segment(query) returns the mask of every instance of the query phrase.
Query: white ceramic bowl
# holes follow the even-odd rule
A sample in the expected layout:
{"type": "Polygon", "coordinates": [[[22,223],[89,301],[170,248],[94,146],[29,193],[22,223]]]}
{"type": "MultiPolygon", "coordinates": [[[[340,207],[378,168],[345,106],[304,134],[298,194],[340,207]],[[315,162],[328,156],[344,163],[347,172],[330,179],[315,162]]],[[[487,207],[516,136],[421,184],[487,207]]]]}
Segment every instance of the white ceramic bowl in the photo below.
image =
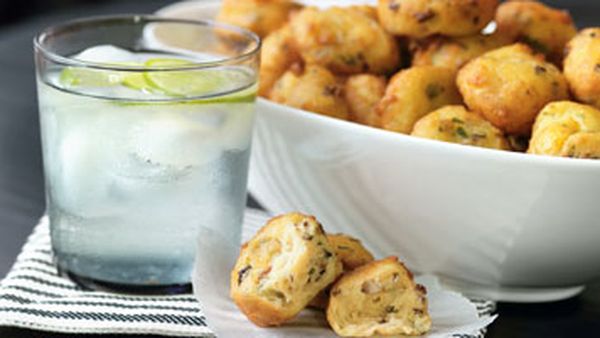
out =
{"type": "MultiPolygon", "coordinates": [[[[583,285],[600,276],[600,161],[542,157],[470,147],[415,138],[326,117],[259,99],[257,107],[258,116],[252,156],[249,187],[252,194],[273,214],[296,210],[317,215],[328,231],[349,233],[359,238],[379,257],[396,254],[418,273],[438,273],[451,285],[470,295],[509,301],[533,302],[563,299],[579,293],[583,285]]],[[[207,13],[206,3],[197,2],[178,7],[190,17],[201,17],[207,13]]],[[[178,15],[172,7],[161,13],[178,15]]]]}
{"type": "Polygon", "coordinates": [[[273,213],[297,210],[315,214],[330,231],[347,233],[360,237],[379,257],[396,253],[412,268],[421,273],[435,273],[447,277],[446,281],[468,294],[509,301],[545,301],[566,298],[578,293],[582,285],[600,276],[600,161],[543,157],[484,149],[415,138],[305,112],[259,99],[258,118],[251,162],[250,192],[273,213]]]}

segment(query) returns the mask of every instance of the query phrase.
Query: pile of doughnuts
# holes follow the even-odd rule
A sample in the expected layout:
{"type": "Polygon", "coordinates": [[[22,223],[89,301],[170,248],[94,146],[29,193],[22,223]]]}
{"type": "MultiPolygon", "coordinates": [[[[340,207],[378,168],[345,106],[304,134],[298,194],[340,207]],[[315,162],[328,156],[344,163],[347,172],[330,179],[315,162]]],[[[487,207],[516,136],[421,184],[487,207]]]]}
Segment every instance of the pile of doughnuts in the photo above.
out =
{"type": "Polygon", "coordinates": [[[218,20],[248,28],[264,38],[261,59],[259,95],[279,103],[321,114],[395,132],[431,139],[473,146],[543,155],[595,159],[600,157],[600,28],[587,28],[578,32],[569,13],[532,0],[499,1],[495,0],[379,0],[377,6],[351,6],[320,9],[282,0],[224,0],[218,20]]]}

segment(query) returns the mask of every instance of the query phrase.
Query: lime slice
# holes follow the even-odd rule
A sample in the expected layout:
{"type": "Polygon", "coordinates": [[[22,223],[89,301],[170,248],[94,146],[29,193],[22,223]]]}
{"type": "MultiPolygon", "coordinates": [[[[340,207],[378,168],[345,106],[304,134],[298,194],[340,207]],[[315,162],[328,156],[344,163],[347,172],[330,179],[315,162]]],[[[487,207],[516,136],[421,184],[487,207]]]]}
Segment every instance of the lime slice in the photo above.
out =
{"type": "Polygon", "coordinates": [[[145,78],[144,73],[140,72],[135,73],[133,72],[129,72],[124,75],[122,83],[123,85],[136,90],[147,92],[153,92],[153,87],[147,82],[145,78]]]}
{"type": "MultiPolygon", "coordinates": [[[[216,93],[221,89],[230,85],[227,80],[226,76],[226,72],[217,69],[213,70],[190,70],[172,71],[154,71],[145,73],[146,81],[152,86],[170,96],[179,97],[189,97],[209,95],[216,93]]],[[[163,67],[192,65],[192,62],[180,59],[150,59],[146,61],[145,66],[150,67],[163,67]]]]}
{"type": "MultiPolygon", "coordinates": [[[[123,72],[77,67],[67,67],[60,73],[60,83],[65,86],[108,87],[123,84],[135,89],[144,89],[148,86],[143,78],[143,73],[139,72],[123,72]]],[[[114,66],[140,66],[141,64],[133,62],[113,62],[114,66]]]]}
{"type": "Polygon", "coordinates": [[[84,68],[67,67],[61,72],[59,80],[62,85],[69,87],[79,86],[98,87],[106,87],[118,85],[122,82],[123,78],[122,74],[118,72],[113,72],[84,68]]]}

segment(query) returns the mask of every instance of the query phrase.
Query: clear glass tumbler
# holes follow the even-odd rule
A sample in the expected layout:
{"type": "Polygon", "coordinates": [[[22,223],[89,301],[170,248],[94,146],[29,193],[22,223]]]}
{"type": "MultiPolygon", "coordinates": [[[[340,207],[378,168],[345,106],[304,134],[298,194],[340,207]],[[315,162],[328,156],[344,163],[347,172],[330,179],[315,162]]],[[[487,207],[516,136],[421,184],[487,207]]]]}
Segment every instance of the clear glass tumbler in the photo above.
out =
{"type": "Polygon", "coordinates": [[[81,284],[90,287],[156,293],[188,291],[197,243],[206,251],[214,246],[239,244],[241,227],[246,198],[246,183],[253,125],[260,40],[254,34],[238,28],[206,21],[192,21],[143,16],[113,16],[78,20],[48,28],[34,39],[35,49],[40,117],[49,219],[54,256],[59,269],[81,284]],[[210,240],[196,237],[207,232],[213,234],[210,240]]]}

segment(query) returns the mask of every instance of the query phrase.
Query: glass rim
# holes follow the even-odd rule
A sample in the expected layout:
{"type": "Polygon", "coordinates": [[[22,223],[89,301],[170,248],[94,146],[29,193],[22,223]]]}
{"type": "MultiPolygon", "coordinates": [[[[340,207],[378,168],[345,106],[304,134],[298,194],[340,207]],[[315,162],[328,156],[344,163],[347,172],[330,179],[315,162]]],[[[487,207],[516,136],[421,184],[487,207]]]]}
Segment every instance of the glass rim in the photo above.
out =
{"type": "Polygon", "coordinates": [[[53,25],[48,26],[35,36],[33,40],[34,44],[34,49],[46,59],[55,63],[65,66],[71,66],[101,70],[110,71],[143,71],[147,72],[156,71],[167,71],[198,70],[232,64],[237,64],[256,56],[260,51],[262,44],[261,38],[256,34],[246,29],[232,25],[211,20],[197,20],[163,17],[155,15],[120,14],[116,15],[106,15],[92,16],[76,19],[53,25]],[[234,32],[246,38],[254,44],[252,48],[237,55],[216,60],[201,62],[193,62],[189,64],[181,65],[168,65],[156,66],[134,65],[119,65],[107,63],[78,60],[68,56],[64,56],[51,51],[44,47],[44,39],[51,33],[67,29],[72,26],[101,22],[119,21],[120,20],[127,20],[133,23],[145,22],[149,24],[156,23],[177,23],[189,25],[220,28],[232,32],[234,32]]]}

